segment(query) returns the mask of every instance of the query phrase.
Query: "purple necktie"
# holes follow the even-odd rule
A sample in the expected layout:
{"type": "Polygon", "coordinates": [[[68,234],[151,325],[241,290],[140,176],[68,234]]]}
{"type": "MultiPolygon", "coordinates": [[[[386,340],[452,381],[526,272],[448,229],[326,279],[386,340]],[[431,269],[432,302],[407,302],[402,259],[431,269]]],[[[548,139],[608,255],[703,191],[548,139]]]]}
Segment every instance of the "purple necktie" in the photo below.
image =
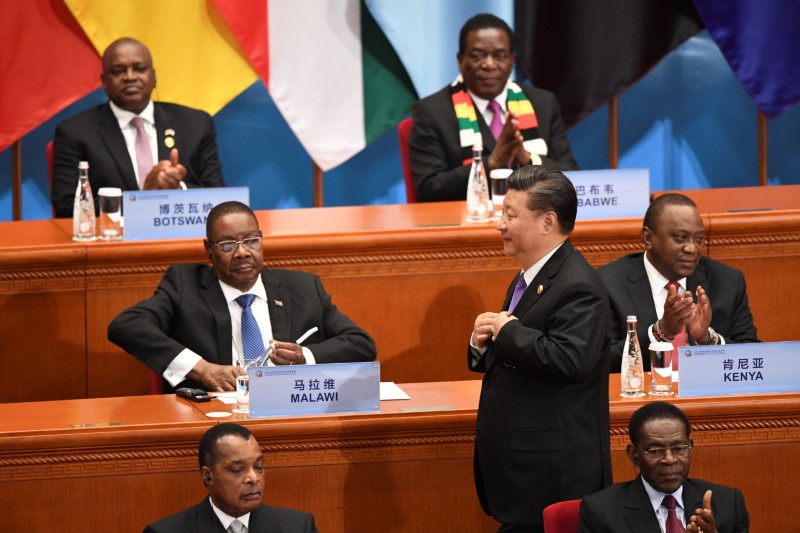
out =
{"type": "Polygon", "coordinates": [[[149,138],[144,127],[144,120],[138,116],[132,119],[130,123],[136,128],[136,132],[135,147],[139,177],[139,188],[143,190],[146,177],[153,166],[153,161],[149,138]]]}
{"type": "Polygon", "coordinates": [[[503,129],[503,124],[502,117],[503,113],[500,105],[497,101],[491,100],[486,108],[491,111],[492,111],[493,115],[492,120],[490,125],[490,129],[495,139],[498,139],[503,129]]]}
{"type": "Polygon", "coordinates": [[[513,311],[524,293],[527,287],[523,274],[522,273],[518,276],[513,295],[509,305],[509,312],[513,312],[513,311]]]}
{"type": "Polygon", "coordinates": [[[684,533],[684,528],[679,519],[676,513],[677,500],[671,495],[666,495],[661,503],[668,511],[666,522],[666,533],[684,533]]]}

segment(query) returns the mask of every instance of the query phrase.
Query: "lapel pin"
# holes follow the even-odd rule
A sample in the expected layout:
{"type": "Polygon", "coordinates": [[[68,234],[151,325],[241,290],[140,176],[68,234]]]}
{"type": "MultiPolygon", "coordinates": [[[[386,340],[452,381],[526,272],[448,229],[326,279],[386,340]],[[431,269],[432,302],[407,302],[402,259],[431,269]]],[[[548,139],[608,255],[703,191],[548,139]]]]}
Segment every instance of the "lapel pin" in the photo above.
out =
{"type": "Polygon", "coordinates": [[[175,136],[175,130],[171,128],[169,128],[165,130],[165,136],[175,136]]]}
{"type": "Polygon", "coordinates": [[[283,307],[283,302],[280,300],[274,300],[275,305],[279,307],[283,307]]]}
{"type": "Polygon", "coordinates": [[[164,142],[165,146],[170,149],[174,147],[175,143],[174,138],[172,137],[165,137],[164,142]]]}
{"type": "Polygon", "coordinates": [[[540,295],[542,294],[544,287],[543,289],[543,284],[542,286],[541,284],[537,286],[537,294],[540,295]]]}

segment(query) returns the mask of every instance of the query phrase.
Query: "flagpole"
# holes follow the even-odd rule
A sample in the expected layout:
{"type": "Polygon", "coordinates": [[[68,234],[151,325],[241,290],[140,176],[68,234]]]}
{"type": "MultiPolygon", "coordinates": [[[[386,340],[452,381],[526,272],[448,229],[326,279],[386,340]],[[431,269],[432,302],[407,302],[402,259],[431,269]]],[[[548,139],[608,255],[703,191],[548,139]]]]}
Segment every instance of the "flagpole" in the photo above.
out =
{"type": "Polygon", "coordinates": [[[321,168],[316,163],[312,163],[313,165],[313,202],[314,207],[322,207],[324,202],[323,187],[323,180],[324,174],[321,168]]]}
{"type": "Polygon", "coordinates": [[[21,161],[22,157],[21,150],[21,140],[18,138],[12,146],[12,205],[13,221],[21,220],[22,216],[22,182],[21,161]]]}
{"type": "Polygon", "coordinates": [[[768,153],[767,132],[767,120],[765,115],[759,110],[758,113],[758,180],[759,186],[767,186],[768,171],[767,158],[768,153]]]}
{"type": "Polygon", "coordinates": [[[608,134],[609,140],[609,168],[614,169],[618,168],[618,98],[615,94],[609,102],[608,134]]]}

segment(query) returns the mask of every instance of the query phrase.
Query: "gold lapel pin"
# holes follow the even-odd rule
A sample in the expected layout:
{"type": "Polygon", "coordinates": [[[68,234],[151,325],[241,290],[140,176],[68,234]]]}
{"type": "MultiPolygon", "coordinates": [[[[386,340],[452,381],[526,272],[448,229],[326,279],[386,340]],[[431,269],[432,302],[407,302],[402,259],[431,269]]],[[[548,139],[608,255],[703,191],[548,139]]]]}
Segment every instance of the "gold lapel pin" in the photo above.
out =
{"type": "Polygon", "coordinates": [[[171,128],[169,128],[165,130],[165,136],[175,136],[175,130],[171,128]]]}
{"type": "Polygon", "coordinates": [[[283,307],[283,302],[280,300],[274,300],[275,305],[279,307],[283,307]]]}
{"type": "Polygon", "coordinates": [[[542,286],[541,284],[537,286],[537,294],[540,295],[542,294],[544,287],[543,289],[543,284],[542,286]]]}
{"type": "Polygon", "coordinates": [[[170,149],[174,147],[175,143],[174,138],[172,137],[165,137],[164,142],[165,146],[170,149]]]}

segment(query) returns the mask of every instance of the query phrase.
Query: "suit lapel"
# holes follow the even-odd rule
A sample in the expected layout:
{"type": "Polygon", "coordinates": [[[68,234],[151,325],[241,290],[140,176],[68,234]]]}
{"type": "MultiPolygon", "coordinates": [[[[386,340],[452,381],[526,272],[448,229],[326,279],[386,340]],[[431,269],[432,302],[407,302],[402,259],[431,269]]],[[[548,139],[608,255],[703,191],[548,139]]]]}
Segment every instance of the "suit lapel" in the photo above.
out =
{"type": "Polygon", "coordinates": [[[198,519],[195,530],[199,533],[225,533],[225,529],[214,512],[208,499],[208,497],[198,505],[198,519]]]}
{"type": "Polygon", "coordinates": [[[266,269],[262,271],[262,279],[266,288],[268,305],[273,339],[288,342],[295,342],[290,337],[290,325],[291,301],[288,294],[282,289],[280,280],[266,269]]]}
{"type": "Polygon", "coordinates": [[[638,477],[630,484],[623,512],[623,517],[629,528],[632,533],[636,533],[644,531],[660,531],[660,526],[645,489],[640,477],[638,477]]]}
{"type": "Polygon", "coordinates": [[[657,319],[657,313],[653,299],[651,287],[644,265],[644,261],[641,256],[637,256],[633,261],[632,267],[628,273],[627,278],[629,282],[626,286],[631,301],[634,307],[638,322],[645,325],[653,324],[657,319]]]}
{"type": "MultiPolygon", "coordinates": [[[[165,132],[168,128],[174,130],[174,121],[172,115],[158,103],[154,103],[154,117],[157,141],[158,161],[167,160],[170,158],[171,149],[164,144],[165,132]]],[[[177,140],[177,135],[173,135],[174,139],[177,140]]]]}
{"type": "Polygon", "coordinates": [[[217,329],[216,333],[217,343],[217,352],[219,356],[218,364],[229,365],[233,363],[231,350],[232,340],[232,329],[229,309],[217,279],[212,269],[209,268],[202,271],[200,282],[202,297],[214,317],[217,329]]]}
{"type": "Polygon", "coordinates": [[[104,144],[115,162],[119,173],[119,180],[122,181],[123,190],[138,190],[139,188],[134,169],[128,149],[117,119],[114,115],[107,103],[98,123],[98,133],[102,143],[104,144]]]}
{"type": "Polygon", "coordinates": [[[522,318],[539,300],[541,296],[545,294],[552,284],[552,278],[556,276],[566,258],[573,254],[574,250],[568,238],[545,264],[528,286],[512,314],[518,318],[522,318]]]}
{"type": "Polygon", "coordinates": [[[706,279],[706,275],[704,265],[701,260],[698,266],[694,271],[687,279],[687,290],[691,291],[695,296],[696,300],[696,291],[698,286],[707,287],[706,279]]]}
{"type": "Polygon", "coordinates": [[[689,524],[691,517],[694,513],[694,510],[703,507],[703,492],[691,480],[687,479],[683,485],[682,501],[686,523],[689,524]]]}

